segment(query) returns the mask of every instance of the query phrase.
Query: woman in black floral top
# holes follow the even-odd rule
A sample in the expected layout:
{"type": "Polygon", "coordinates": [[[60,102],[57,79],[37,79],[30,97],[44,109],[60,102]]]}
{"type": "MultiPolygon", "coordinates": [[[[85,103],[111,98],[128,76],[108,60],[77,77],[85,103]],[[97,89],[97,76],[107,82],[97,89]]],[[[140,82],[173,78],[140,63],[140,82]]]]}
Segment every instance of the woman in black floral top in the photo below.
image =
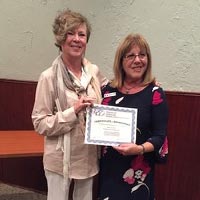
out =
{"type": "Polygon", "coordinates": [[[138,110],[137,123],[137,136],[136,143],[121,144],[116,147],[106,146],[102,148],[102,152],[100,165],[99,200],[154,200],[154,170],[157,154],[164,158],[168,153],[166,136],[166,132],[168,117],[168,112],[165,94],[161,88],[155,84],[155,80],[152,76],[151,55],[149,46],[145,39],[139,34],[129,34],[122,42],[119,46],[116,52],[114,64],[114,78],[111,83],[106,86],[102,89],[103,95],[103,100],[102,104],[122,107],[137,108],[138,110]]]}

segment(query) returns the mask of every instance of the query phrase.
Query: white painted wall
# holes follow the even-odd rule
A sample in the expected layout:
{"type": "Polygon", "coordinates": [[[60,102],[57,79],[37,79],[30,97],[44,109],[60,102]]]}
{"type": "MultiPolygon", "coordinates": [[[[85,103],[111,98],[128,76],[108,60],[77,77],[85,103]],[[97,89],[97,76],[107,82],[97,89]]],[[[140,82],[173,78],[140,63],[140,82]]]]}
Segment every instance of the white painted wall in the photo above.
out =
{"type": "Polygon", "coordinates": [[[107,77],[112,78],[112,65],[116,48],[120,40],[126,36],[129,32],[138,32],[143,34],[150,44],[153,58],[153,65],[154,73],[158,81],[162,83],[162,87],[166,90],[172,90],[194,92],[200,92],[200,0],[138,0],[0,0],[0,78],[4,78],[22,80],[37,80],[41,72],[49,66],[58,53],[57,49],[54,45],[54,40],[52,32],[52,24],[57,11],[66,7],[80,12],[89,18],[93,29],[86,54],[88,59],[97,64],[107,77]]]}

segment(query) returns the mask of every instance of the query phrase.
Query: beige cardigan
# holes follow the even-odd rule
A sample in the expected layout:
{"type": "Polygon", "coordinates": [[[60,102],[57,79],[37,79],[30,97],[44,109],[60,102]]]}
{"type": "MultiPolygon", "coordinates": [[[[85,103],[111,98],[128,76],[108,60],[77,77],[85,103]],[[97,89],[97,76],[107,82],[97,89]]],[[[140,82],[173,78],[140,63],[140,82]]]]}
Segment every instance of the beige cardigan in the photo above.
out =
{"type": "MultiPolygon", "coordinates": [[[[44,71],[40,76],[37,87],[34,106],[32,114],[32,119],[35,130],[38,133],[45,136],[44,153],[43,161],[44,165],[44,169],[46,169],[63,175],[63,171],[69,178],[82,179],[96,175],[98,172],[98,167],[97,146],[84,144],[84,131],[81,131],[81,123],[74,111],[73,104],[79,99],[75,91],[69,89],[63,84],[62,73],[59,71],[58,79],[62,86],[63,94],[64,109],[60,108],[59,101],[56,96],[55,85],[54,83],[56,74],[56,65],[58,68],[64,65],[60,56],[58,56],[53,63],[51,67],[44,71]]],[[[94,87],[91,83],[91,77],[93,76],[96,85],[99,90],[101,86],[106,84],[109,81],[103,76],[102,76],[97,66],[92,64],[85,59],[84,58],[83,63],[85,72],[88,78],[87,95],[97,98],[97,93],[94,89],[94,87]]]]}

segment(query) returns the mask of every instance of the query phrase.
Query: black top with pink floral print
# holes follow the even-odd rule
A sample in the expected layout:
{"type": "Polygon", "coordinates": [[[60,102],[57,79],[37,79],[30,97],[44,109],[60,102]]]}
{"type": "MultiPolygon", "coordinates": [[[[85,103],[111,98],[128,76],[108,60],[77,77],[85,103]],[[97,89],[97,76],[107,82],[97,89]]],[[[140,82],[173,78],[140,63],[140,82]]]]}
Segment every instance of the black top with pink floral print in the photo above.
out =
{"type": "Polygon", "coordinates": [[[150,153],[145,153],[142,155],[124,156],[120,154],[115,150],[112,147],[106,146],[102,148],[102,154],[100,164],[99,189],[99,199],[102,200],[154,200],[154,166],[156,162],[156,156],[159,151],[161,156],[165,157],[168,152],[167,146],[166,135],[168,116],[168,109],[165,95],[163,89],[157,86],[150,84],[140,92],[133,94],[122,94],[119,90],[108,85],[102,89],[103,99],[102,104],[116,106],[134,108],[138,108],[137,123],[137,134],[136,143],[141,144],[147,141],[151,142],[153,144],[155,151],[150,153]]]}

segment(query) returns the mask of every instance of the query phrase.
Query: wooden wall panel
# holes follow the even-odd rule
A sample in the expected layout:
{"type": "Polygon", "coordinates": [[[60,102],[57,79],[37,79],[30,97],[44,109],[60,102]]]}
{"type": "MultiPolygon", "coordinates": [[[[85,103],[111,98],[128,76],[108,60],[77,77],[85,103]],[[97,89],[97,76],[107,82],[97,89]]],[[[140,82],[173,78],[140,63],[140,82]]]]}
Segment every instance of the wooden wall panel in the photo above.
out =
{"type": "MultiPolygon", "coordinates": [[[[168,101],[170,114],[168,127],[169,149],[169,158],[167,164],[163,165],[158,165],[156,168],[155,186],[156,184],[156,200],[175,200],[179,199],[184,200],[200,200],[200,177],[198,173],[200,166],[200,106],[200,93],[166,92],[168,101]]],[[[30,118],[33,105],[36,85],[36,82],[17,81],[11,80],[0,79],[0,92],[1,96],[0,101],[1,108],[0,113],[0,130],[32,130],[33,128],[32,123],[30,118]]],[[[31,161],[27,159],[15,160],[5,160],[0,159],[0,177],[2,177],[2,173],[4,173],[4,180],[8,179],[13,182],[12,178],[16,177],[17,182],[23,185],[30,184],[25,182],[25,180],[20,178],[17,174],[22,172],[26,173],[31,168],[27,167],[27,162],[34,162],[34,171],[36,179],[29,180],[33,182],[32,187],[41,190],[46,190],[46,181],[43,172],[41,157],[31,161]],[[15,169],[12,173],[12,177],[10,177],[8,172],[5,172],[6,169],[10,169],[13,163],[18,163],[15,169]],[[41,176],[41,178],[37,177],[38,172],[41,176]],[[22,163],[20,166],[18,162],[22,163]]]]}
{"type": "Polygon", "coordinates": [[[186,200],[190,199],[195,200],[200,200],[200,177],[198,171],[200,168],[200,125],[200,94],[190,93],[166,92],[168,101],[170,114],[168,127],[169,147],[169,157],[167,165],[161,165],[157,166],[156,182],[156,186],[157,200],[178,200],[176,199],[186,200]]]}
{"type": "MultiPolygon", "coordinates": [[[[0,79],[0,103],[1,107],[0,112],[0,130],[33,130],[33,127],[31,118],[31,114],[33,106],[36,86],[38,82],[23,81],[0,79]]],[[[39,191],[47,191],[47,186],[43,168],[42,160],[42,156],[37,156],[35,157],[30,157],[0,158],[0,180],[4,182],[39,191]]]]}
{"type": "Polygon", "coordinates": [[[47,189],[46,179],[44,173],[42,160],[42,156],[37,156],[35,157],[23,157],[5,158],[1,158],[1,164],[0,166],[3,171],[0,180],[3,182],[22,187],[37,191],[45,192],[47,189]]]}
{"type": "Polygon", "coordinates": [[[2,79],[0,79],[0,95],[1,93],[0,102],[1,107],[0,110],[0,130],[33,130],[33,127],[31,119],[31,114],[33,106],[35,93],[36,86],[36,82],[21,81],[2,79]]]}

